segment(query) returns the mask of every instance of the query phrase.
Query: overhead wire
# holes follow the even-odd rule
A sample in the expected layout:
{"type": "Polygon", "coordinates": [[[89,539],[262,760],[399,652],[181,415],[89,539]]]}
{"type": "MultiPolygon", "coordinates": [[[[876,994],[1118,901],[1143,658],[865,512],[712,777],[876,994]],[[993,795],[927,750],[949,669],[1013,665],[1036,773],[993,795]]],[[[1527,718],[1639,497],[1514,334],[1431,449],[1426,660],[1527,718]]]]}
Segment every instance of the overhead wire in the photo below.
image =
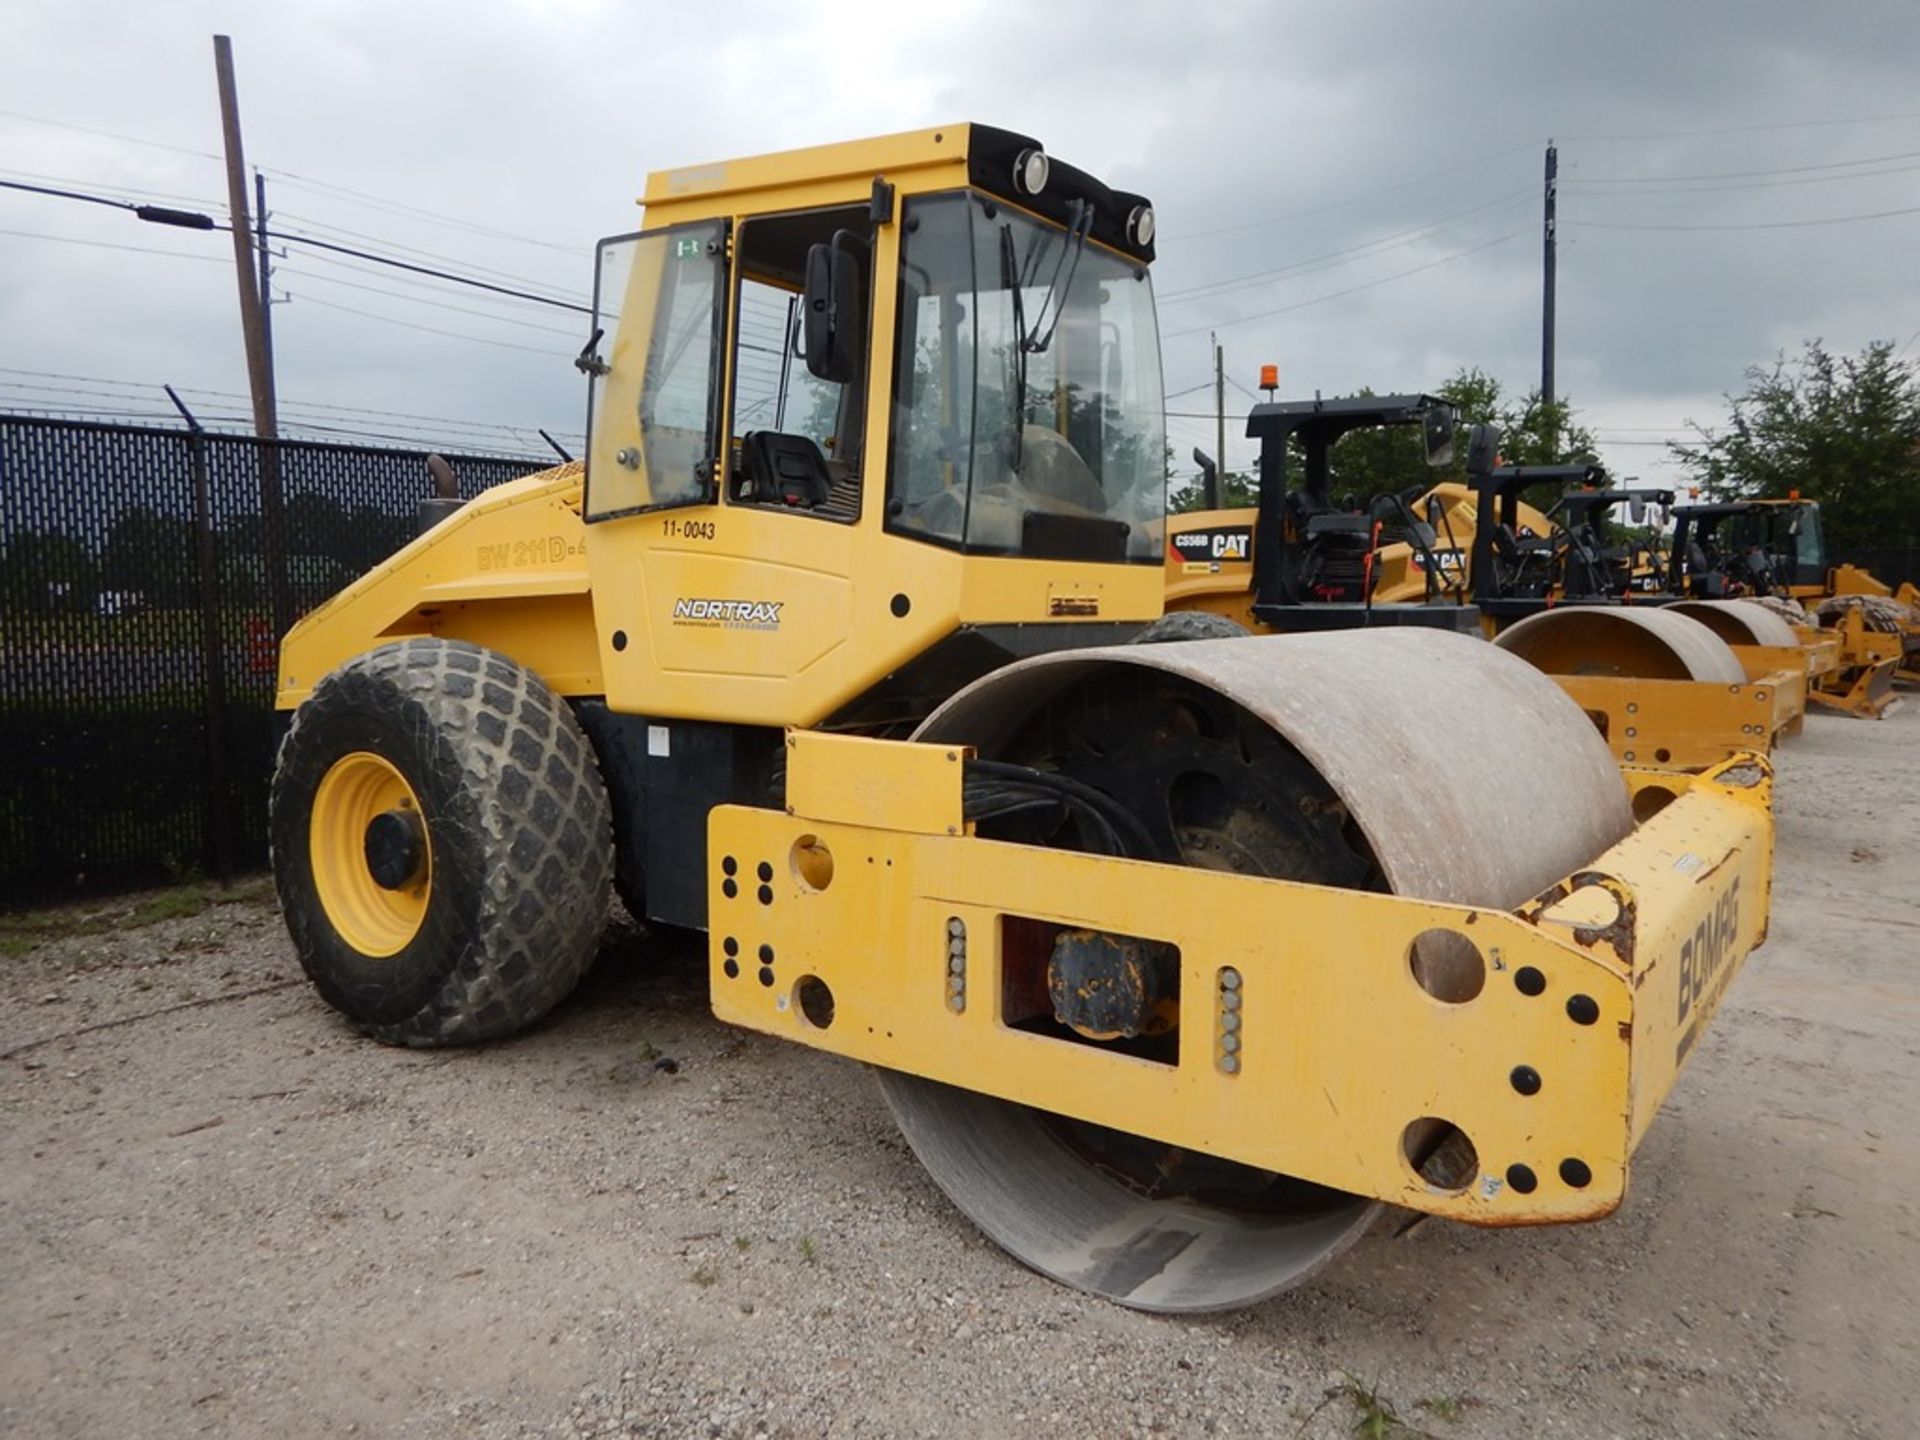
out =
{"type": "Polygon", "coordinates": [[[262,172],[293,187],[347,199],[377,210],[383,210],[407,218],[418,219],[469,232],[569,253],[578,253],[585,248],[526,235],[453,216],[437,211],[273,167],[258,166],[262,172]]]}
{"type": "Polygon", "coordinates": [[[220,162],[224,158],[219,154],[161,141],[61,121],[9,109],[0,109],[0,117],[81,133],[220,162]]]}
{"type": "Polygon", "coordinates": [[[1368,252],[1379,253],[1428,238],[1469,218],[1496,214],[1537,197],[1538,191],[1531,187],[1489,200],[1437,220],[1392,235],[1264,270],[1216,280],[1158,296],[1160,304],[1172,304],[1253,287],[1282,277],[1313,272],[1325,268],[1336,268],[1355,259],[1372,257],[1368,252]]]}
{"type": "Polygon", "coordinates": [[[379,277],[393,284],[443,296],[457,294],[500,309],[545,312],[553,307],[541,300],[523,300],[495,294],[489,291],[472,292],[457,282],[442,281],[408,272],[395,272],[384,266],[363,263],[318,251],[302,252],[301,260],[364,275],[379,277]]]}
{"type": "Polygon", "coordinates": [[[569,358],[570,352],[526,345],[429,326],[351,307],[322,299],[306,293],[289,290],[288,294],[307,303],[399,327],[473,343],[477,343],[562,359],[569,358]]]}
{"type": "Polygon", "coordinates": [[[1233,317],[1174,331],[1164,332],[1163,339],[1172,339],[1213,330],[1223,329],[1289,313],[1380,286],[1453,262],[1531,232],[1529,228],[1514,230],[1467,248],[1390,275],[1380,277],[1340,290],[1253,314],[1233,317]]]}
{"type": "Polygon", "coordinates": [[[481,318],[496,323],[510,325],[578,342],[579,336],[576,332],[560,330],[552,326],[541,325],[499,314],[368,285],[290,266],[281,265],[274,270],[275,276],[292,276],[391,298],[399,301],[481,318]]]}
{"type": "Polygon", "coordinates": [[[567,287],[562,284],[495,267],[481,265],[459,257],[299,215],[289,211],[275,209],[268,223],[278,220],[295,220],[302,228],[327,232],[319,238],[328,238],[335,235],[377,244],[385,251],[461,266],[465,272],[514,282],[522,285],[564,292],[567,287]]]}
{"type": "Polygon", "coordinates": [[[1567,143],[1625,143],[1655,140],[1706,138],[1786,130],[1886,123],[1920,119],[1920,110],[1871,116],[1756,123],[1742,126],[1696,130],[1608,135],[1568,135],[1561,138],[1567,143]]]}
{"type": "Polygon", "coordinates": [[[1881,156],[1867,157],[1852,160],[1750,170],[1717,172],[1677,176],[1577,177],[1582,184],[1626,184],[1709,181],[1777,176],[1786,176],[1870,165],[1888,164],[1894,161],[1920,158],[1920,151],[1904,151],[1881,156]]]}
{"type": "Polygon", "coordinates": [[[5,228],[0,228],[0,235],[77,245],[85,247],[156,255],[189,260],[231,264],[231,257],[200,255],[185,251],[172,251],[159,248],[93,240],[77,237],[5,228]]]}
{"type": "Polygon", "coordinates": [[[1920,213],[1920,206],[1916,206],[1866,214],[1818,217],[1810,219],[1756,222],[1704,223],[1607,222],[1561,218],[1559,225],[1591,229],[1653,231],[1743,231],[1818,227],[1893,218],[1920,213]]]}
{"type": "Polygon", "coordinates": [[[1171,239],[1190,240],[1254,229],[1345,208],[1467,171],[1520,152],[1536,148],[1539,142],[1527,141],[1441,170],[1424,172],[1407,180],[1347,198],[1286,213],[1240,222],[1209,230],[1178,233],[1166,237],[1171,239]]]}

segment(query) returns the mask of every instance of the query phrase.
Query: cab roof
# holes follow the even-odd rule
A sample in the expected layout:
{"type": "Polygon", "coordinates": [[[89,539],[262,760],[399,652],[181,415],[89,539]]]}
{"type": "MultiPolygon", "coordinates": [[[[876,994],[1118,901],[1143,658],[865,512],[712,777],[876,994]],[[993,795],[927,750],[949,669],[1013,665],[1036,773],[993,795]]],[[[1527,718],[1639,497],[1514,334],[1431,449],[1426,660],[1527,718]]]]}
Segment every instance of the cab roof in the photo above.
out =
{"type": "Polygon", "coordinates": [[[960,123],[878,137],[707,163],[650,173],[640,203],[667,223],[788,208],[794,190],[843,192],[847,198],[866,195],[877,181],[909,193],[973,187],[1065,224],[1076,201],[1093,205],[1092,239],[1145,262],[1155,257],[1152,243],[1136,244],[1128,236],[1128,217],[1150,202],[1142,195],[1112,189],[1090,174],[1049,155],[1048,180],[1038,196],[1023,194],[1015,185],[1016,162],[1028,149],[1045,149],[1032,137],[977,123],[960,123]]]}

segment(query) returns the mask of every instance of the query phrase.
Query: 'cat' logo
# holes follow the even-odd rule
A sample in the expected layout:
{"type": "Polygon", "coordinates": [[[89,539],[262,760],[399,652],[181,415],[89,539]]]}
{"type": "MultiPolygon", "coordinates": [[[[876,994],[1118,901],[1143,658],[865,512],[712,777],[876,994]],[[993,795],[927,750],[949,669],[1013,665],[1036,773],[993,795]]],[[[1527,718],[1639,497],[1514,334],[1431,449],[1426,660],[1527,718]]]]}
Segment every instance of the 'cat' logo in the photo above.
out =
{"type": "Polygon", "coordinates": [[[1245,525],[1188,531],[1175,534],[1170,538],[1174,559],[1189,563],[1246,562],[1251,555],[1251,529],[1245,525]]]}

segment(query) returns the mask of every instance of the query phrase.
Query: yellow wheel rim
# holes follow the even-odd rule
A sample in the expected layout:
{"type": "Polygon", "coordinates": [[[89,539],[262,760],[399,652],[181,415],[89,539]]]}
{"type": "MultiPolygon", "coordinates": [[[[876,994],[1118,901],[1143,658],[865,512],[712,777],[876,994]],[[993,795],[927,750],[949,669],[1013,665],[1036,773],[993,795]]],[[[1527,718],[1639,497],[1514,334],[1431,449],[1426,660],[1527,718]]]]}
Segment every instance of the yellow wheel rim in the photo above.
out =
{"type": "Polygon", "coordinates": [[[401,772],[389,761],[371,752],[353,752],[334,762],[316,789],[310,820],[309,846],[314,884],[321,906],[339,936],[354,949],[370,957],[390,957],[406,947],[418,933],[427,911],[432,877],[432,849],[418,796],[401,772]],[[415,838],[417,857],[403,878],[388,870],[386,878],[398,882],[390,887],[377,877],[369,858],[368,831],[377,819],[391,832],[397,821],[415,838]]]}

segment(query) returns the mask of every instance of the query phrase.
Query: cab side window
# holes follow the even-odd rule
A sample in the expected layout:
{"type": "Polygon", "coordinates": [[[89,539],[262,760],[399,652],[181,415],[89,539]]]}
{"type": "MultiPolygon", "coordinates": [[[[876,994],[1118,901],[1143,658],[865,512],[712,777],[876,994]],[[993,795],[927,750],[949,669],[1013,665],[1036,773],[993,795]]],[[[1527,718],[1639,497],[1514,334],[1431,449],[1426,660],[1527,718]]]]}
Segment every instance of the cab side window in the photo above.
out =
{"type": "Polygon", "coordinates": [[[830,380],[813,374],[804,358],[802,340],[809,254],[823,247],[840,251],[843,265],[853,264],[866,292],[871,287],[871,224],[864,206],[756,218],[740,226],[733,344],[729,471],[726,492],[728,503],[773,508],[849,524],[860,515],[868,336],[864,293],[857,306],[842,296],[840,323],[858,331],[857,360],[850,373],[830,380]]]}

